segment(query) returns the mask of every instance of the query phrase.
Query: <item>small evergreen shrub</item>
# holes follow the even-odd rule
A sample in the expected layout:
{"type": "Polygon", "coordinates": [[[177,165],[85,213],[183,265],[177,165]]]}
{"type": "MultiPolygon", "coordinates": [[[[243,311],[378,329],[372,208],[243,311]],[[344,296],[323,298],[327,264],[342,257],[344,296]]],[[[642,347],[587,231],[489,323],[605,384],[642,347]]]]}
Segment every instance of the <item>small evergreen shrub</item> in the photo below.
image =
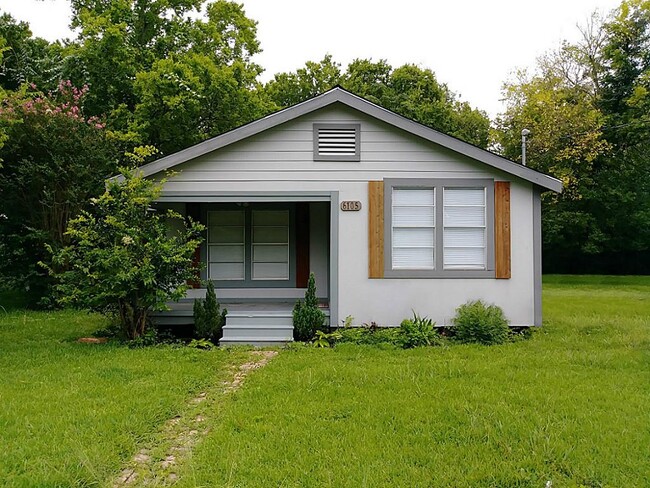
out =
{"type": "Polygon", "coordinates": [[[195,337],[199,339],[205,339],[214,343],[221,339],[223,326],[225,325],[227,312],[225,308],[222,311],[216,295],[212,281],[208,281],[205,300],[198,299],[194,301],[194,327],[195,337]]]}
{"type": "Polygon", "coordinates": [[[318,330],[325,332],[327,328],[324,326],[325,320],[325,314],[318,306],[318,300],[316,296],[316,292],[315,277],[313,273],[310,273],[307,290],[305,294],[304,302],[299,299],[294,306],[293,313],[294,339],[297,341],[308,341],[312,339],[318,330]]]}
{"type": "Polygon", "coordinates": [[[419,347],[438,345],[441,343],[441,338],[434,328],[435,323],[430,319],[426,317],[422,317],[414,313],[413,318],[403,320],[399,329],[402,340],[402,345],[405,349],[419,347]]]}
{"type": "Polygon", "coordinates": [[[455,336],[460,342],[469,343],[478,343],[488,345],[505,343],[509,338],[510,333],[508,323],[501,308],[495,305],[487,305],[481,300],[467,302],[456,309],[456,315],[453,320],[455,336]]]}

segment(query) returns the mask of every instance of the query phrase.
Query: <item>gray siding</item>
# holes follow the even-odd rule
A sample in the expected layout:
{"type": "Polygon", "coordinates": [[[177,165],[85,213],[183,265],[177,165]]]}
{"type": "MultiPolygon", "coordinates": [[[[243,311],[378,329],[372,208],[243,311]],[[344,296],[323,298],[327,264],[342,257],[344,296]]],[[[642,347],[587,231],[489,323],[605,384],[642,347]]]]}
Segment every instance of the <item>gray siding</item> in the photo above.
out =
{"type": "Polygon", "coordinates": [[[329,107],[292,121],[183,164],[178,168],[181,172],[168,180],[166,189],[172,191],[207,191],[214,188],[213,182],[220,186],[226,182],[243,183],[258,181],[345,182],[365,181],[387,177],[397,177],[407,172],[411,177],[429,176],[434,173],[439,177],[495,177],[494,169],[400,130],[343,106],[329,107]],[[313,124],[317,122],[338,123],[352,123],[361,121],[361,162],[313,161],[313,124]]]}

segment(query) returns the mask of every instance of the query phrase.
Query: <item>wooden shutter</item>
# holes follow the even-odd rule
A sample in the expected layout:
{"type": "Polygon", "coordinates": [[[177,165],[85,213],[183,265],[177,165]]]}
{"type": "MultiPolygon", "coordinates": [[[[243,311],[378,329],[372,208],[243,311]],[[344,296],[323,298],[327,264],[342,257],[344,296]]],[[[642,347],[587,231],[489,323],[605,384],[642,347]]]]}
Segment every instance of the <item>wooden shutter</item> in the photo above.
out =
{"type": "Polygon", "coordinates": [[[369,181],[368,190],[368,206],[369,226],[368,247],[369,269],[369,278],[383,278],[384,274],[384,186],[383,181],[369,181]]]}
{"type": "Polygon", "coordinates": [[[510,217],[510,182],[499,181],[495,183],[494,191],[495,203],[494,209],[495,219],[495,277],[498,279],[507,279],[511,278],[511,240],[510,217]]]}

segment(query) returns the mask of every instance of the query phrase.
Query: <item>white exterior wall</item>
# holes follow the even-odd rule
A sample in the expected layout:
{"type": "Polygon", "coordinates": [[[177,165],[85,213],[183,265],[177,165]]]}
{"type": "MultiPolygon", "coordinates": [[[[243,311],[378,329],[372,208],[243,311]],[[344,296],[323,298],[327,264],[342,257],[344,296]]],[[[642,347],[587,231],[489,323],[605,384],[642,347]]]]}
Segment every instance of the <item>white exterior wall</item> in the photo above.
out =
{"type": "Polygon", "coordinates": [[[360,200],[363,206],[360,212],[339,212],[338,245],[338,279],[332,288],[338,295],[338,320],[352,314],[356,323],[375,321],[381,325],[396,325],[414,312],[431,317],[437,324],[448,324],[457,306],[471,299],[483,299],[501,306],[513,325],[533,325],[533,193],[531,184],[395,128],[339,104],[335,104],[178,166],[180,173],[168,179],[164,191],[191,196],[224,193],[230,195],[234,193],[251,194],[309,191],[327,192],[338,191],[340,200],[360,200]],[[511,181],[512,278],[507,280],[485,279],[368,279],[368,182],[385,178],[489,178],[511,181]],[[361,162],[313,161],[313,126],[315,122],[340,123],[361,123],[361,162]]]}

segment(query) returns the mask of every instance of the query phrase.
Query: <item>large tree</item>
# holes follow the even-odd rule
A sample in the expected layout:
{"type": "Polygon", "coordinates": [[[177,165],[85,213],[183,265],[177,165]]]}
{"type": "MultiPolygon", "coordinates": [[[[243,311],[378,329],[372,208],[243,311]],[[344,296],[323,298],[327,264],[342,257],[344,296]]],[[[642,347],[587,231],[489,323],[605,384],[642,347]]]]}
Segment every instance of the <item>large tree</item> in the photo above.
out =
{"type": "Polygon", "coordinates": [[[50,43],[43,39],[34,37],[27,23],[17,21],[10,15],[5,13],[0,15],[0,37],[4,39],[2,48],[3,56],[0,62],[0,86],[7,90],[16,90],[26,83],[33,83],[43,90],[54,89],[60,79],[61,62],[63,48],[58,42],[50,43]]]}
{"type": "Polygon", "coordinates": [[[328,55],[319,62],[308,62],[294,73],[278,73],[265,87],[266,95],[280,108],[303,101],[339,84],[354,93],[397,113],[481,147],[487,147],[489,140],[489,119],[485,113],[473,108],[466,102],[461,101],[446,85],[439,82],[431,70],[408,64],[394,69],[384,59],[377,62],[366,59],[357,59],[350,63],[345,71],[341,71],[341,66],[328,55]]]}
{"type": "Polygon", "coordinates": [[[564,43],[561,48],[541,58],[535,75],[521,78],[504,86],[507,109],[498,122],[498,140],[506,156],[516,159],[520,151],[520,131],[525,128],[531,130],[528,147],[528,163],[565,181],[565,193],[560,196],[546,195],[544,201],[545,261],[553,271],[650,272],[650,164],[647,156],[650,152],[650,120],[647,115],[650,109],[650,1],[624,1],[607,19],[594,15],[588,25],[581,29],[582,39],[575,43],[564,43]]]}
{"type": "Polygon", "coordinates": [[[204,0],[72,0],[73,15],[72,26],[80,29],[76,47],[69,50],[65,73],[74,83],[90,85],[91,91],[85,104],[85,112],[90,115],[106,115],[109,127],[123,133],[126,139],[138,144],[152,144],[166,153],[177,150],[249,121],[265,112],[264,106],[252,93],[257,85],[256,79],[262,69],[250,60],[260,49],[256,31],[256,23],[247,17],[241,5],[223,0],[211,2],[204,0]],[[175,130],[170,130],[169,122],[176,124],[175,130]]]}

